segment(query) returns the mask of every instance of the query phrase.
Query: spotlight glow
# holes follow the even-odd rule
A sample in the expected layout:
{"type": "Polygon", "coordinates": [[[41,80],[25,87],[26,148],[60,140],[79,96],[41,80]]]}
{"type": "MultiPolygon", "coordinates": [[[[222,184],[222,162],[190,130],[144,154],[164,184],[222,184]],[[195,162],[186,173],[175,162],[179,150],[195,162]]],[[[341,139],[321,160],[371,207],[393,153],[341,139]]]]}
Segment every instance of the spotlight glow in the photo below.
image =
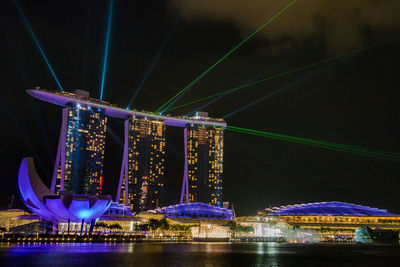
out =
{"type": "Polygon", "coordinates": [[[105,79],[107,66],[108,56],[109,45],[111,26],[112,16],[114,0],[110,0],[110,2],[108,16],[107,28],[105,45],[104,58],[102,72],[101,84],[100,93],[100,100],[104,99],[103,98],[104,87],[105,83],[105,79]]]}
{"type": "Polygon", "coordinates": [[[48,67],[60,90],[63,91],[64,91],[52,67],[40,44],[36,36],[31,27],[29,22],[25,16],[17,0],[14,0],[14,2],[25,24],[39,51],[48,67]]]}

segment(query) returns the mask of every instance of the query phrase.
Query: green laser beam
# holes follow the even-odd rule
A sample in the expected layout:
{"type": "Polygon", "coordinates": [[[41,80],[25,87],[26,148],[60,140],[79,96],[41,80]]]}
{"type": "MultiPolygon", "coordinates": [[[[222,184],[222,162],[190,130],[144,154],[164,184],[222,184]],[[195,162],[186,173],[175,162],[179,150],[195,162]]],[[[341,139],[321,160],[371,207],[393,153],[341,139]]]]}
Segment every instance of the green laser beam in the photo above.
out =
{"type": "Polygon", "coordinates": [[[166,102],[153,113],[159,113],[163,108],[180,95],[189,88],[191,87],[210,71],[214,68],[221,62],[235,51],[262,29],[269,24],[276,18],[286,11],[289,7],[293,5],[297,0],[293,0],[286,6],[271,18],[264,24],[242,41],[226,54],[210,67],[191,82],[180,91],[174,96],[166,102]]]}
{"type": "Polygon", "coordinates": [[[285,135],[262,131],[247,129],[231,126],[227,126],[227,128],[229,128],[239,130],[243,130],[255,133],[263,134],[267,134],[271,136],[290,139],[294,139],[306,142],[311,142],[332,146],[339,146],[346,149],[353,150],[357,150],[364,151],[369,153],[373,153],[389,155],[389,154],[393,156],[400,156],[400,155],[395,153],[374,149],[369,149],[356,146],[347,145],[341,144],[325,141],[313,139],[298,137],[285,135]]]}
{"type": "Polygon", "coordinates": [[[230,129],[230,131],[246,134],[249,134],[262,137],[265,137],[281,141],[284,141],[294,143],[307,145],[315,147],[337,151],[354,154],[362,156],[369,156],[380,159],[394,161],[400,161],[400,159],[396,158],[388,157],[383,156],[374,154],[368,154],[357,151],[350,151],[343,149],[335,147],[329,147],[322,145],[294,140],[288,140],[283,138],[275,137],[270,137],[260,134],[254,133],[250,133],[246,131],[243,131],[230,129]]]}
{"type": "Polygon", "coordinates": [[[368,153],[356,150],[350,150],[339,147],[333,146],[329,146],[323,145],[316,143],[305,142],[294,139],[289,139],[277,137],[273,137],[265,135],[258,133],[252,133],[247,131],[243,131],[239,130],[229,129],[229,130],[246,134],[249,134],[273,139],[283,141],[287,141],[289,142],[303,144],[321,148],[329,149],[349,153],[365,156],[369,156],[382,159],[389,160],[400,161],[400,157],[394,157],[386,155],[379,154],[373,153],[368,153]]]}
{"type": "MultiPolygon", "coordinates": [[[[314,146],[322,148],[328,148],[325,146],[320,144],[308,142],[301,141],[296,139],[291,139],[283,138],[276,136],[271,136],[259,133],[252,133],[250,132],[237,129],[228,129],[228,130],[237,132],[242,133],[254,135],[264,137],[268,137],[272,139],[283,141],[288,141],[290,142],[302,144],[314,146]]],[[[344,149],[339,147],[332,147],[333,149],[342,151],[346,152],[348,151],[344,149]]],[[[330,146],[329,148],[331,148],[330,146]]],[[[356,150],[355,152],[357,152],[356,150]]],[[[361,153],[360,151],[359,153],[361,153]]]]}
{"type": "Polygon", "coordinates": [[[380,150],[372,149],[368,149],[360,147],[346,145],[330,142],[313,139],[297,137],[279,134],[271,133],[269,132],[261,131],[246,129],[241,128],[232,126],[228,126],[229,128],[237,130],[248,131],[253,133],[266,134],[270,136],[289,139],[293,139],[305,142],[309,142],[316,143],[329,146],[341,147],[342,148],[352,150],[357,150],[370,153],[385,154],[385,155],[389,154],[394,155],[396,156],[397,154],[380,150]]]}
{"type": "Polygon", "coordinates": [[[262,131],[248,129],[232,126],[227,126],[226,129],[228,130],[246,134],[250,134],[282,141],[286,141],[296,143],[334,150],[339,151],[356,154],[358,155],[369,156],[382,159],[396,161],[400,161],[400,154],[379,150],[347,145],[330,142],[312,139],[292,136],[262,131]]]}
{"type": "Polygon", "coordinates": [[[218,93],[191,101],[181,105],[167,109],[166,111],[171,111],[190,105],[210,99],[218,96],[232,93],[241,89],[250,87],[264,82],[282,77],[288,75],[320,65],[331,62],[344,57],[356,54],[375,47],[386,44],[390,42],[395,41],[400,39],[400,37],[396,37],[396,38],[376,43],[369,46],[350,51],[340,55],[336,56],[320,61],[309,64],[270,76],[266,78],[252,82],[247,84],[241,85],[225,91],[222,91],[218,93]]]}
{"type": "MultiPolygon", "coordinates": [[[[234,131],[242,133],[255,135],[269,138],[283,141],[287,141],[297,143],[314,146],[322,148],[326,148],[355,154],[367,156],[371,156],[391,160],[400,161],[400,154],[398,154],[381,150],[364,148],[363,147],[353,146],[336,143],[325,141],[307,138],[286,135],[269,132],[250,129],[232,126],[226,126],[226,130],[234,131]]],[[[214,126],[212,125],[204,124],[203,126],[214,126]]]]}

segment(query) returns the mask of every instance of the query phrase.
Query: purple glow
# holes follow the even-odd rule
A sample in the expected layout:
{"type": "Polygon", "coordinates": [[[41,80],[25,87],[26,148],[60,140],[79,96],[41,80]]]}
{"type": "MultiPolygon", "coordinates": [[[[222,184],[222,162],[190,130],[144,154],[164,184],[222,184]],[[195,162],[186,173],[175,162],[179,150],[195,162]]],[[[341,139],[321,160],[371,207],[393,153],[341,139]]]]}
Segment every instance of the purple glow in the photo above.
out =
{"type": "Polygon", "coordinates": [[[186,191],[186,197],[185,199],[186,203],[189,203],[189,198],[188,179],[188,160],[187,141],[187,128],[184,128],[184,154],[185,158],[184,163],[184,172],[182,188],[180,202],[180,204],[183,204],[184,196],[186,191]]]}
{"type": "Polygon", "coordinates": [[[65,163],[65,147],[67,131],[68,113],[68,108],[63,108],[62,113],[62,123],[57,151],[56,159],[53,172],[53,175],[51,187],[51,191],[55,192],[57,181],[57,177],[59,167],[60,169],[60,191],[64,191],[64,185],[65,163]]]}
{"type": "Polygon", "coordinates": [[[56,196],[48,196],[45,198],[46,206],[52,212],[65,220],[71,219],[69,220],[73,221],[79,221],[79,218],[76,217],[71,214],[65,206],[62,201],[61,196],[54,195],[56,196]]]}
{"type": "Polygon", "coordinates": [[[398,216],[400,215],[390,213],[386,210],[359,205],[344,202],[334,201],[329,202],[322,202],[302,204],[297,204],[288,206],[284,206],[277,208],[269,209],[265,209],[273,214],[280,215],[332,215],[355,216],[398,216]]]}
{"type": "Polygon", "coordinates": [[[213,125],[225,129],[226,123],[222,121],[221,122],[211,121],[197,120],[186,118],[172,117],[161,115],[157,115],[150,113],[142,112],[138,111],[128,110],[124,108],[113,107],[108,105],[75,98],[66,96],[60,94],[41,90],[37,90],[31,89],[32,90],[27,90],[28,94],[38,99],[61,106],[65,106],[70,103],[79,103],[85,105],[91,106],[93,108],[99,108],[104,109],[107,116],[124,119],[134,116],[141,118],[147,117],[148,119],[159,120],[164,121],[165,124],[169,126],[185,127],[188,124],[198,124],[203,125],[205,122],[209,125],[213,125]]]}
{"type": "Polygon", "coordinates": [[[124,192],[121,192],[124,194],[125,198],[125,205],[129,205],[128,190],[128,152],[129,124],[129,119],[126,119],[124,123],[124,144],[123,157],[120,175],[120,177],[117,194],[115,201],[119,203],[121,191],[123,179],[125,176],[124,192]]]}
{"type": "Polygon", "coordinates": [[[32,211],[36,214],[50,221],[65,221],[69,220],[75,222],[79,222],[82,220],[89,221],[98,218],[107,211],[112,202],[110,196],[100,196],[72,195],[64,196],[56,195],[45,186],[40,179],[35,169],[34,165],[33,158],[24,158],[21,163],[18,176],[18,184],[24,204],[32,211]]]}
{"type": "Polygon", "coordinates": [[[99,218],[104,212],[108,210],[112,202],[110,198],[104,199],[102,199],[98,198],[95,203],[91,206],[86,215],[84,214],[80,214],[82,215],[82,219],[92,219],[99,218]]]}
{"type": "Polygon", "coordinates": [[[214,219],[230,220],[234,219],[232,210],[221,208],[216,206],[210,205],[203,203],[198,202],[194,203],[189,203],[174,205],[155,210],[158,213],[165,214],[165,217],[170,218],[191,218],[214,219]]]}
{"type": "Polygon", "coordinates": [[[31,211],[48,220],[54,220],[54,215],[48,210],[43,202],[39,199],[42,195],[37,195],[31,183],[31,179],[36,182],[36,187],[43,187],[38,190],[39,191],[46,193],[52,192],[46,188],[43,188],[44,185],[39,181],[37,181],[38,177],[37,173],[34,169],[33,160],[32,158],[24,158],[21,163],[18,175],[18,184],[22,199],[25,204],[31,211]]]}
{"type": "Polygon", "coordinates": [[[90,211],[89,198],[86,196],[79,197],[77,200],[75,196],[73,196],[73,199],[70,206],[69,205],[68,211],[73,214],[78,218],[81,220],[84,219],[86,220],[90,218],[91,213],[90,211]],[[79,199],[81,198],[87,198],[85,199],[79,199]]]}
{"type": "Polygon", "coordinates": [[[61,221],[65,221],[69,220],[75,222],[80,222],[83,218],[83,220],[88,221],[95,219],[99,217],[106,211],[107,211],[111,203],[111,198],[102,197],[98,196],[90,197],[86,195],[72,195],[72,197],[65,197],[54,195],[56,196],[45,196],[46,207],[54,213],[61,221]],[[69,208],[66,204],[70,202],[69,208]],[[92,201],[94,203],[91,205],[92,201]]]}

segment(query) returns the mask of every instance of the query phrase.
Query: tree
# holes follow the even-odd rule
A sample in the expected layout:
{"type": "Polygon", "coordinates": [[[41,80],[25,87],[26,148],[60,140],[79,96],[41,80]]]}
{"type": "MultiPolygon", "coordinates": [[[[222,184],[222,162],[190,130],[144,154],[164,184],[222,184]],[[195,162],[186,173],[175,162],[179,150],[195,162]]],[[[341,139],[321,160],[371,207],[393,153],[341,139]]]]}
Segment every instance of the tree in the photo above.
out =
{"type": "Polygon", "coordinates": [[[148,223],[151,230],[152,230],[153,234],[154,237],[154,233],[160,226],[159,220],[155,219],[150,219],[148,223]]]}
{"type": "Polygon", "coordinates": [[[253,226],[245,226],[244,228],[243,226],[243,230],[245,233],[249,233],[254,232],[254,230],[253,226]]]}
{"type": "Polygon", "coordinates": [[[236,222],[232,221],[229,221],[227,224],[227,225],[230,229],[232,233],[232,235],[235,239],[236,233],[236,232],[238,229],[238,224],[237,226],[236,222]]]}
{"type": "Polygon", "coordinates": [[[102,222],[99,222],[95,223],[94,229],[95,228],[108,228],[108,225],[106,223],[102,222]]]}
{"type": "Polygon", "coordinates": [[[169,222],[168,222],[166,218],[164,218],[159,221],[159,226],[162,231],[167,230],[170,228],[169,222]]]}
{"type": "Polygon", "coordinates": [[[109,229],[113,229],[122,230],[123,229],[121,225],[116,223],[117,224],[113,224],[109,226],[109,229]]]}

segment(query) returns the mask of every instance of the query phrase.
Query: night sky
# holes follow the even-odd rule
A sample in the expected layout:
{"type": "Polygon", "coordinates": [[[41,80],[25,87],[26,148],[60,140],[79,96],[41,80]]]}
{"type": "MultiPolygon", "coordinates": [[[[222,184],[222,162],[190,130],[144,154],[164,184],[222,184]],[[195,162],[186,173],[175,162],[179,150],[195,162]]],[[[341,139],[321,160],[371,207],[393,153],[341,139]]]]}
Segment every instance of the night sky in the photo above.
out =
{"type": "MultiPolygon", "coordinates": [[[[286,88],[281,92],[228,118],[228,124],[241,127],[378,149],[400,153],[399,103],[400,99],[400,41],[398,40],[334,62],[244,89],[223,98],[204,109],[213,117],[221,117],[273,91],[286,88]]],[[[133,103],[134,108],[154,111],[291,1],[284,0],[212,0],[132,1],[115,0],[104,99],[113,103],[126,106],[161,48],[165,44],[159,58],[133,103]]],[[[400,163],[225,131],[224,180],[224,199],[233,202],[237,215],[249,215],[270,206],[322,201],[343,201],[387,209],[399,214],[400,163]]],[[[300,0],[220,64],[180,99],[177,105],[249,82],[379,42],[400,36],[400,2],[396,0],[335,1],[329,0],[300,0]]],[[[24,90],[38,86],[57,91],[57,85],[27,29],[12,0],[2,0],[0,4],[0,82],[1,86],[0,109],[0,178],[0,206],[4,209],[12,194],[17,194],[16,179],[21,158],[34,155],[39,173],[44,182],[49,185],[57,146],[61,122],[61,107],[33,99],[24,90]]],[[[65,90],[80,89],[90,91],[91,96],[99,97],[109,1],[19,1],[21,6],[65,90]]],[[[178,203],[183,171],[183,128],[167,127],[166,180],[166,204],[178,203]]],[[[122,156],[123,121],[110,118],[106,144],[105,169],[105,192],[115,196],[122,156]]],[[[205,103],[201,103],[171,112],[178,115],[186,114],[205,103]]]]}

